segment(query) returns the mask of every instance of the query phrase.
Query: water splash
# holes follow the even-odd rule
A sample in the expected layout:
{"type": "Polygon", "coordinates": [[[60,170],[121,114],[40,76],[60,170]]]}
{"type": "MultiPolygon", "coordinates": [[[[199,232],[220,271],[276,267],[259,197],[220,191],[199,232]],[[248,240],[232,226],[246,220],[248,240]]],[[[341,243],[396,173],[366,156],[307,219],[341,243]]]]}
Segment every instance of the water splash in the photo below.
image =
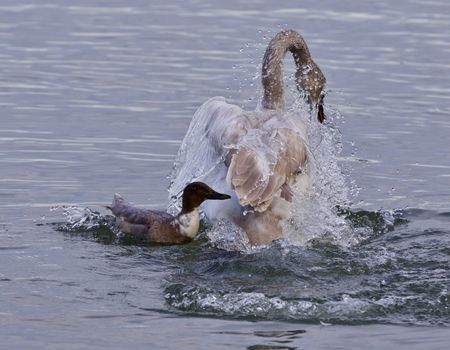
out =
{"type": "Polygon", "coordinates": [[[64,221],[50,224],[58,231],[68,233],[72,235],[78,235],[85,237],[92,238],[100,242],[108,244],[117,243],[128,243],[128,240],[123,233],[119,230],[115,224],[115,218],[110,215],[104,215],[87,207],[71,206],[57,206],[50,209],[54,212],[61,211],[64,221]]]}
{"type": "MultiPolygon", "coordinates": [[[[351,226],[338,212],[338,206],[347,206],[349,202],[348,186],[338,163],[338,157],[342,148],[339,130],[336,121],[342,117],[336,112],[329,115],[325,125],[319,124],[315,119],[316,111],[310,109],[303,96],[298,97],[291,109],[283,114],[266,117],[265,127],[277,127],[298,130],[299,134],[308,138],[308,162],[307,169],[301,169],[310,176],[299,176],[299,180],[294,188],[295,195],[289,218],[284,226],[285,236],[294,244],[304,245],[308,241],[321,235],[334,235],[345,244],[350,244],[351,226]],[[309,179],[309,183],[300,179],[309,179]]],[[[267,142],[271,141],[266,130],[256,128],[236,140],[236,144],[230,144],[222,148],[213,143],[221,143],[221,138],[209,135],[216,130],[227,131],[227,121],[244,112],[239,107],[232,105],[226,105],[224,98],[213,98],[199,108],[195,114],[181,146],[170,177],[171,181],[169,189],[170,197],[169,212],[176,213],[180,208],[181,192],[186,184],[193,181],[204,181],[223,192],[230,191],[226,183],[227,169],[226,162],[228,149],[233,148],[245,147],[261,155],[261,167],[266,170],[265,176],[270,176],[273,167],[282,144],[273,144],[267,148],[267,142]],[[213,107],[215,103],[222,106],[219,108],[213,107]]],[[[251,118],[263,118],[263,114],[254,114],[245,112],[251,118]]],[[[223,231],[223,222],[214,229],[223,231]]],[[[237,230],[230,223],[228,227],[230,231],[237,230]]],[[[221,239],[217,234],[210,237],[221,239]]],[[[264,176],[260,181],[265,181],[264,176]]]]}
{"type": "Polygon", "coordinates": [[[222,219],[206,230],[206,234],[213,247],[229,251],[236,251],[246,253],[252,252],[252,248],[244,231],[239,227],[231,224],[227,221],[222,219]]]}
{"type": "Polygon", "coordinates": [[[325,124],[316,123],[316,110],[311,110],[304,102],[304,98],[298,98],[292,107],[291,111],[301,111],[301,113],[291,113],[298,123],[303,123],[308,131],[308,164],[309,182],[308,186],[298,182],[292,206],[290,220],[286,221],[284,229],[286,237],[294,244],[304,245],[310,240],[322,236],[332,236],[336,242],[346,245],[355,243],[352,239],[353,231],[350,223],[338,211],[338,207],[348,207],[350,202],[349,186],[338,161],[342,148],[341,136],[338,123],[341,119],[339,112],[326,110],[327,119],[325,124]]]}
{"type": "Polygon", "coordinates": [[[105,222],[104,217],[98,212],[94,211],[89,208],[85,207],[71,206],[58,206],[51,208],[51,211],[57,211],[62,210],[62,215],[65,217],[64,230],[69,231],[90,230],[102,226],[105,222]]]}

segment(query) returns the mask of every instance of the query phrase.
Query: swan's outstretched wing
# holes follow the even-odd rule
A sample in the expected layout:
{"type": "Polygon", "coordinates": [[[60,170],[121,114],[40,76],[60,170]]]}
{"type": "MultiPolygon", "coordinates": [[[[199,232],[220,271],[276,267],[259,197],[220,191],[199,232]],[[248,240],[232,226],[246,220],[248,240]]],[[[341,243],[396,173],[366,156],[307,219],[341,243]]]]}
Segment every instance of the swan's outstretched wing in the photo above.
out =
{"type": "Polygon", "coordinates": [[[236,142],[242,134],[246,134],[244,130],[237,133],[235,131],[239,130],[239,118],[236,129],[231,125],[243,111],[237,106],[227,103],[223,97],[214,97],[205,102],[195,113],[185,136],[180,147],[171,176],[171,183],[169,188],[170,202],[169,211],[174,213],[179,211],[181,204],[181,194],[185,186],[189,183],[195,181],[204,181],[207,176],[213,173],[217,167],[223,166],[224,157],[228,151],[228,146],[232,141],[236,142]]]}
{"type": "Polygon", "coordinates": [[[265,130],[258,130],[251,132],[242,139],[239,146],[233,153],[229,166],[227,177],[227,181],[236,193],[242,206],[250,205],[260,212],[264,211],[271,203],[275,196],[289,193],[288,185],[305,164],[307,155],[305,140],[298,132],[287,128],[276,128],[269,131],[265,130]]]}

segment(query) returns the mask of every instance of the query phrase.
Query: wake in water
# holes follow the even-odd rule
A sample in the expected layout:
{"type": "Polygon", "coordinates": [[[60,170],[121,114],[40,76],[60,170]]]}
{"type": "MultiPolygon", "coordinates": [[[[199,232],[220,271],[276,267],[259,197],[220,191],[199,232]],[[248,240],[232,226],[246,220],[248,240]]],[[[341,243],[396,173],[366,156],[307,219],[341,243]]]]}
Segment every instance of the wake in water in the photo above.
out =
{"type": "MultiPolygon", "coordinates": [[[[441,229],[424,231],[404,224],[432,220],[435,227],[448,225],[450,213],[440,213],[415,209],[371,212],[339,209],[338,216],[351,228],[359,243],[350,247],[339,244],[333,236],[317,236],[308,241],[305,246],[295,246],[282,241],[276,242],[269,247],[252,250],[252,255],[217,248],[219,241],[204,240],[204,234],[209,231],[204,228],[197,242],[186,246],[159,247],[143,247],[135,252],[143,252],[142,259],[148,259],[148,254],[158,255],[163,265],[179,271],[167,275],[163,282],[163,294],[170,309],[191,314],[248,319],[299,321],[303,322],[353,324],[376,322],[403,324],[450,324],[450,304],[448,264],[448,235],[441,229]]],[[[89,239],[104,244],[137,244],[116,232],[110,215],[104,215],[86,208],[72,206],[53,208],[65,216],[65,221],[51,224],[59,231],[69,234],[76,239],[89,239]]],[[[236,242],[220,241],[225,247],[236,242]]]]}
{"type": "MultiPolygon", "coordinates": [[[[143,255],[134,259],[144,259],[147,265],[148,254],[158,256],[163,268],[180,272],[168,273],[163,282],[163,294],[169,308],[177,312],[244,319],[281,320],[320,323],[358,324],[375,322],[403,324],[450,324],[450,306],[448,258],[450,253],[447,230],[450,214],[416,209],[408,209],[389,211],[358,211],[338,208],[335,215],[350,228],[352,239],[347,242],[352,246],[344,245],[332,234],[315,235],[302,246],[296,246],[286,241],[275,242],[269,247],[247,250],[250,254],[242,254],[246,249],[245,240],[239,237],[239,232],[232,232],[230,237],[215,237],[215,232],[203,227],[200,235],[194,243],[185,246],[155,247],[140,247],[135,252],[143,255]],[[422,221],[431,222],[435,229],[423,231],[422,221]],[[237,250],[236,241],[243,242],[237,250]]],[[[87,208],[71,206],[54,208],[53,211],[61,212],[66,220],[51,225],[57,230],[76,238],[89,239],[104,244],[137,244],[115,230],[113,218],[87,208]]]]}
{"type": "Polygon", "coordinates": [[[446,325],[450,323],[449,301],[448,240],[443,229],[438,229],[428,232],[425,240],[423,230],[408,227],[406,220],[435,220],[435,225],[448,223],[450,214],[411,210],[405,210],[372,212],[343,210],[341,214],[356,231],[361,230],[365,232],[357,246],[347,247],[337,244],[336,240],[323,237],[310,240],[304,247],[288,245],[278,241],[268,248],[254,251],[252,255],[242,254],[229,255],[216,250],[213,258],[207,258],[211,254],[200,249],[196,254],[196,259],[179,261],[183,266],[183,273],[168,275],[165,285],[165,297],[169,306],[176,310],[193,314],[256,320],[280,320],[318,323],[347,324],[384,323],[427,325],[435,324],[446,325]]]}

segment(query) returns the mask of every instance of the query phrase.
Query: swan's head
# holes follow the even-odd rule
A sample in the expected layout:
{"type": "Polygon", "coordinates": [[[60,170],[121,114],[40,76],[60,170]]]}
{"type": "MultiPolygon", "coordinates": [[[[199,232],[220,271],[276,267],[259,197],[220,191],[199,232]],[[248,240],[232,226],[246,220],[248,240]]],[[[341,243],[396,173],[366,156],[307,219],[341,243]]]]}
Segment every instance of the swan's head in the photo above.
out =
{"type": "Polygon", "coordinates": [[[311,107],[317,109],[317,118],[321,124],[326,119],[325,117],[323,105],[324,103],[324,92],[326,80],[323,74],[318,66],[311,59],[309,63],[304,66],[307,68],[297,70],[296,75],[297,86],[299,90],[304,93],[307,101],[311,107]]]}

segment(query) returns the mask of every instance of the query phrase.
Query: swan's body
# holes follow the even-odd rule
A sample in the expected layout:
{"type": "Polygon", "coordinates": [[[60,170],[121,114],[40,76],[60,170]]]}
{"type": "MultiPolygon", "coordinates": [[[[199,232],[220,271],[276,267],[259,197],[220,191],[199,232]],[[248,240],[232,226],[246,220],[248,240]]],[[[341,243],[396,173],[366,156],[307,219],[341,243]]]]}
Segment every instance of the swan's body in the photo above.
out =
{"type": "Polygon", "coordinates": [[[270,43],[265,53],[262,72],[264,94],[261,111],[246,112],[237,106],[227,103],[224,98],[214,97],[203,104],[196,112],[179,153],[178,166],[175,170],[175,177],[171,191],[177,193],[182,180],[200,179],[211,184],[220,191],[231,195],[233,199],[224,206],[219,207],[213,203],[207,203],[204,208],[207,218],[213,221],[220,218],[227,218],[245,230],[251,244],[255,245],[266,244],[282,236],[282,222],[289,214],[289,207],[293,194],[291,187],[301,179],[303,187],[307,186],[308,178],[306,167],[308,157],[307,150],[308,143],[306,126],[295,121],[290,114],[284,112],[284,100],[282,66],[282,60],[287,50],[292,52],[297,65],[297,81],[299,89],[303,90],[308,101],[313,107],[317,108],[319,121],[323,121],[322,91],[325,80],[320,70],[311,58],[306,44],[301,36],[293,31],[285,31],[278,34],[270,43]]]}
{"type": "Polygon", "coordinates": [[[195,236],[199,230],[200,220],[199,207],[202,202],[208,199],[224,200],[230,198],[230,196],[216,192],[204,183],[198,182],[194,182],[185,187],[183,194],[183,205],[182,209],[178,215],[174,216],[162,211],[150,210],[138,208],[126,201],[119,195],[115,193],[111,206],[108,207],[119,220],[117,223],[118,228],[124,232],[142,240],[163,244],[181,244],[190,242],[195,236]]]}

